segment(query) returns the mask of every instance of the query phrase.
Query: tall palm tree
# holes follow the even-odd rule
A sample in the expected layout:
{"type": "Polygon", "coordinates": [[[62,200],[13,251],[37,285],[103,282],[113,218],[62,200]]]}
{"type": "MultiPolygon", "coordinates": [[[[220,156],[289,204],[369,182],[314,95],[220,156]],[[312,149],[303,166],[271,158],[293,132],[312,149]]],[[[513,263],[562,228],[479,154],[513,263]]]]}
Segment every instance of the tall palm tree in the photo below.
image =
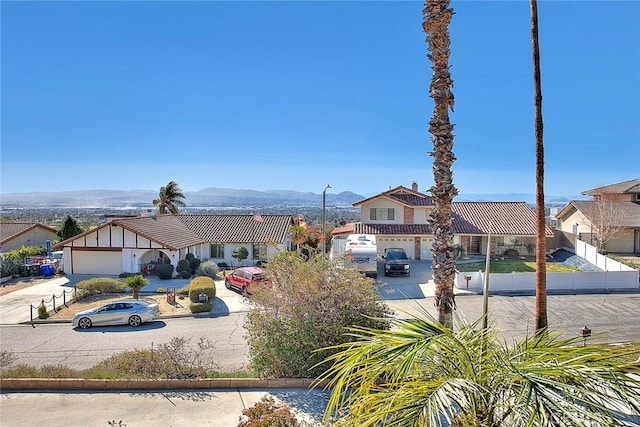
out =
{"type": "Polygon", "coordinates": [[[176,215],[180,213],[179,207],[185,207],[186,205],[182,199],[185,199],[183,192],[175,181],[170,181],[167,185],[160,188],[159,194],[159,198],[153,200],[153,205],[157,207],[157,214],[171,214],[176,215]]]}
{"type": "Polygon", "coordinates": [[[536,179],[536,214],[537,218],[536,225],[536,311],[535,320],[536,333],[542,333],[548,328],[547,309],[546,264],[546,227],[544,197],[544,155],[541,82],[539,45],[538,38],[538,21],[537,0],[530,0],[531,18],[531,29],[533,64],[534,92],[535,126],[536,179]]]}
{"type": "Polygon", "coordinates": [[[452,315],[455,304],[453,289],[455,274],[455,252],[453,242],[452,217],[452,200],[458,193],[453,183],[452,165],[455,159],[453,152],[453,126],[450,122],[448,112],[449,108],[453,109],[454,97],[451,91],[453,83],[449,70],[450,42],[448,27],[454,12],[449,6],[451,0],[427,0],[423,12],[423,30],[426,34],[426,40],[433,71],[429,92],[434,101],[433,116],[428,124],[433,146],[433,163],[434,185],[431,189],[435,207],[430,216],[430,221],[434,235],[434,243],[432,247],[434,280],[436,286],[435,303],[438,310],[438,319],[443,325],[452,326],[452,315]]]}
{"type": "Polygon", "coordinates": [[[546,334],[527,338],[509,345],[495,337],[495,328],[487,329],[456,319],[456,331],[442,325],[425,310],[404,320],[394,319],[390,330],[377,330],[369,328],[350,328],[353,341],[331,347],[336,352],[325,360],[333,365],[317,380],[316,385],[323,383],[332,389],[325,415],[327,419],[338,418],[337,426],[433,426],[477,427],[564,426],[620,426],[621,412],[640,415],[640,361],[636,360],[640,351],[639,346],[581,345],[579,338],[561,340],[546,334]]]}

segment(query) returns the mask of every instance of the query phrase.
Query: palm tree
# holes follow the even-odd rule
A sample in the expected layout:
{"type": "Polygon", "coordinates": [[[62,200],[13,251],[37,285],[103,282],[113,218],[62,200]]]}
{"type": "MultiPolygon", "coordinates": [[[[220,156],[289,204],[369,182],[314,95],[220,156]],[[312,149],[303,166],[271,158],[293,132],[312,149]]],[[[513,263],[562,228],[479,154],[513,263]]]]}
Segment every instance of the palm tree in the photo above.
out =
{"type": "Polygon", "coordinates": [[[537,0],[530,0],[531,18],[531,29],[533,64],[535,121],[536,183],[536,213],[537,217],[536,226],[536,300],[535,304],[536,310],[535,320],[536,326],[536,333],[542,333],[548,328],[547,309],[546,268],[546,229],[544,195],[544,154],[542,108],[541,76],[540,69],[540,59],[538,37],[538,23],[537,0]]]}
{"type": "Polygon", "coordinates": [[[588,425],[609,426],[620,425],[621,412],[640,415],[640,361],[636,360],[640,351],[639,346],[581,345],[578,338],[562,340],[547,334],[524,338],[510,346],[495,337],[495,328],[485,329],[456,318],[456,332],[440,323],[424,310],[404,320],[394,319],[390,330],[378,330],[367,328],[350,328],[353,341],[331,347],[336,352],[325,360],[333,365],[317,380],[316,385],[323,383],[332,389],[325,415],[327,419],[340,418],[336,425],[379,426],[449,426],[458,427],[583,426],[588,425]]]}
{"type": "Polygon", "coordinates": [[[453,289],[455,274],[455,252],[453,242],[452,217],[452,200],[458,193],[453,183],[452,164],[455,159],[453,152],[453,126],[449,121],[448,109],[453,109],[454,96],[451,91],[453,84],[449,70],[450,42],[448,27],[454,12],[449,6],[451,0],[427,0],[423,13],[423,29],[426,34],[426,40],[433,71],[430,87],[430,95],[434,101],[433,116],[428,124],[434,149],[432,153],[433,162],[434,185],[430,190],[434,200],[435,207],[430,216],[430,222],[434,235],[434,243],[432,247],[434,280],[436,286],[435,303],[438,310],[438,319],[443,325],[452,326],[452,315],[455,304],[453,289]]]}
{"type": "Polygon", "coordinates": [[[175,181],[170,181],[166,187],[161,187],[159,193],[159,198],[153,200],[153,205],[157,207],[157,214],[171,214],[176,215],[180,213],[179,207],[185,207],[186,205],[181,199],[185,198],[184,194],[175,181]]]}

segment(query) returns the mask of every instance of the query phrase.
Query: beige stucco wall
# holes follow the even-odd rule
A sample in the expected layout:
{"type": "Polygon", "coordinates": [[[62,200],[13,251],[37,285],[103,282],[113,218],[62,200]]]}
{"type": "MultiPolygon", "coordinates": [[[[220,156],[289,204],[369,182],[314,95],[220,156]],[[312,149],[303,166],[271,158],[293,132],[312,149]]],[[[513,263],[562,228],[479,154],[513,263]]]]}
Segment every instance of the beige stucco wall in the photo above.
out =
{"type": "Polygon", "coordinates": [[[573,227],[577,224],[577,233],[589,233],[592,231],[590,222],[583,213],[577,210],[573,210],[575,211],[562,219],[559,219],[559,226],[560,230],[565,232],[574,233],[575,231],[573,227]]]}
{"type": "Polygon", "coordinates": [[[48,239],[53,243],[57,237],[55,231],[50,231],[43,228],[37,227],[8,241],[0,247],[0,252],[5,253],[14,250],[19,249],[24,246],[45,246],[48,239]]]}

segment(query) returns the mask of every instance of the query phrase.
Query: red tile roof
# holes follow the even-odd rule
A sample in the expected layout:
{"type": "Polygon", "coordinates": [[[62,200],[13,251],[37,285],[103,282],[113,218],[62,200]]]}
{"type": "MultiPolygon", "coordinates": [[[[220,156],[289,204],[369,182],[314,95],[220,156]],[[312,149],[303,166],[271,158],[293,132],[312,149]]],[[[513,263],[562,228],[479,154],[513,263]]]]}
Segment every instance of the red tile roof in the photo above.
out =
{"type": "Polygon", "coordinates": [[[357,206],[374,199],[382,197],[391,199],[408,206],[427,206],[433,204],[431,197],[418,191],[402,186],[398,186],[378,194],[354,203],[353,206],[357,206]]]}

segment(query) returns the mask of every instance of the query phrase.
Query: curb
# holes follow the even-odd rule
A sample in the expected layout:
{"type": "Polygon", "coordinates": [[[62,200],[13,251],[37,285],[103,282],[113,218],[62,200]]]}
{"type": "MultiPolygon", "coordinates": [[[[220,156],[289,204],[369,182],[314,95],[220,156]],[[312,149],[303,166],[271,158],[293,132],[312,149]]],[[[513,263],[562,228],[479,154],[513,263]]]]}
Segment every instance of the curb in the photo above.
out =
{"type": "Polygon", "coordinates": [[[312,379],[276,379],[242,378],[192,379],[82,379],[28,378],[15,379],[9,378],[0,380],[0,393],[7,391],[52,390],[112,391],[117,390],[131,391],[136,390],[159,390],[222,389],[269,388],[313,388],[312,385],[325,389],[328,385],[327,381],[316,382],[312,379]]]}

